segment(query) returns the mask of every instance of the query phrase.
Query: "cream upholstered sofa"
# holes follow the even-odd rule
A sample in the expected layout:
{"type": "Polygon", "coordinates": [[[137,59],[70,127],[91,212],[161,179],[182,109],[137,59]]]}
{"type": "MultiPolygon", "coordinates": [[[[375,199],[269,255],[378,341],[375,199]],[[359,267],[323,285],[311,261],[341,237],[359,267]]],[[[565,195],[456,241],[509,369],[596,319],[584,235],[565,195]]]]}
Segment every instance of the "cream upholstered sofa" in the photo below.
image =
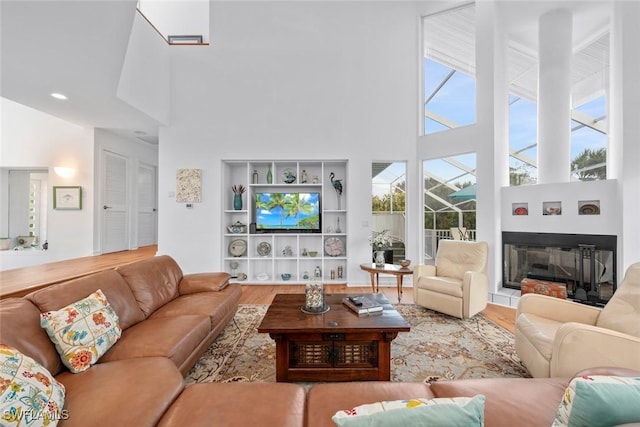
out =
{"type": "Polygon", "coordinates": [[[613,366],[640,370],[640,262],[629,267],[621,284],[603,309],[570,301],[536,294],[526,294],[520,298],[516,314],[515,335],[516,352],[533,377],[568,377],[583,369],[598,366],[613,366]]]}
{"type": "Polygon", "coordinates": [[[413,294],[415,303],[430,309],[460,318],[468,318],[485,309],[488,301],[488,279],[486,272],[488,253],[488,246],[486,242],[476,242],[452,240],[440,240],[434,265],[419,265],[414,269],[413,294]]]}

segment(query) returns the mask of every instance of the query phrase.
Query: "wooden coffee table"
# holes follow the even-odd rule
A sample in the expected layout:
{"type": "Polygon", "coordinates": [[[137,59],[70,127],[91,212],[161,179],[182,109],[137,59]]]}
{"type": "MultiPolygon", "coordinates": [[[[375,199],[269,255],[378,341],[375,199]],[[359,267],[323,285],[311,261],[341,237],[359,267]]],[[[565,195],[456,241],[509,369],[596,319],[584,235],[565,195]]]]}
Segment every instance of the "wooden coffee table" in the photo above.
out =
{"type": "Polygon", "coordinates": [[[257,330],[261,333],[267,333],[276,341],[276,378],[277,382],[320,381],[390,380],[390,356],[391,342],[399,332],[408,332],[411,328],[382,294],[373,294],[385,306],[382,314],[367,316],[359,316],[341,303],[346,294],[337,294],[325,295],[325,303],[331,308],[325,314],[305,314],[301,309],[305,302],[305,294],[277,294],[257,330]]]}

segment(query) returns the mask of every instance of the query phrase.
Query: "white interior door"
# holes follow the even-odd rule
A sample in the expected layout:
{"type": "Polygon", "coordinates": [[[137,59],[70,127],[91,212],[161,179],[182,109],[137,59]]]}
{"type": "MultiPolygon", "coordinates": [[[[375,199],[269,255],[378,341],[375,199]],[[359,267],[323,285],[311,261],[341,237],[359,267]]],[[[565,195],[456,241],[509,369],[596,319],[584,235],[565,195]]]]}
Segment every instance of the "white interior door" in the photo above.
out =
{"type": "Polygon", "coordinates": [[[137,201],[138,212],[137,213],[137,243],[138,247],[152,245],[157,243],[157,204],[156,171],[156,167],[144,164],[140,164],[138,170],[137,201]]]}
{"type": "Polygon", "coordinates": [[[102,213],[102,253],[107,253],[120,251],[129,249],[128,240],[128,232],[129,226],[127,213],[129,208],[127,200],[127,158],[104,150],[103,155],[102,180],[104,187],[102,213]]]}

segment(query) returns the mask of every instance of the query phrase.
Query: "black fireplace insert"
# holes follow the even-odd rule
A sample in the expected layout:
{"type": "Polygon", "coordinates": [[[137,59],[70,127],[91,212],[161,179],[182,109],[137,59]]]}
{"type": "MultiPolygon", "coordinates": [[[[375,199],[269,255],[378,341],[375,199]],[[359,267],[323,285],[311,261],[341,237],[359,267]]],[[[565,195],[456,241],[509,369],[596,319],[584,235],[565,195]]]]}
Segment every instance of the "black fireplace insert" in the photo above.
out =
{"type": "Polygon", "coordinates": [[[502,232],[503,286],[507,288],[520,289],[522,279],[527,278],[536,279],[565,284],[569,298],[582,302],[595,305],[605,304],[616,290],[616,259],[617,235],[595,235],[552,233],[502,232]]]}

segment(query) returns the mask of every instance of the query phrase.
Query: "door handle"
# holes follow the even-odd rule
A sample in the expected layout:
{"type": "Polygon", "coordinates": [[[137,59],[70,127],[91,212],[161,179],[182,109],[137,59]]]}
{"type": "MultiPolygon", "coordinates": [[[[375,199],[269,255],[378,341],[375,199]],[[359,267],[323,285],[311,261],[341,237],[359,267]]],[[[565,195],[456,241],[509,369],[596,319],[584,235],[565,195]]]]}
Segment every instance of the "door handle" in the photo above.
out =
{"type": "Polygon", "coordinates": [[[113,207],[105,205],[103,207],[104,210],[110,209],[113,207]]]}
{"type": "Polygon", "coordinates": [[[152,211],[155,212],[158,210],[155,208],[153,208],[152,211]]]}

